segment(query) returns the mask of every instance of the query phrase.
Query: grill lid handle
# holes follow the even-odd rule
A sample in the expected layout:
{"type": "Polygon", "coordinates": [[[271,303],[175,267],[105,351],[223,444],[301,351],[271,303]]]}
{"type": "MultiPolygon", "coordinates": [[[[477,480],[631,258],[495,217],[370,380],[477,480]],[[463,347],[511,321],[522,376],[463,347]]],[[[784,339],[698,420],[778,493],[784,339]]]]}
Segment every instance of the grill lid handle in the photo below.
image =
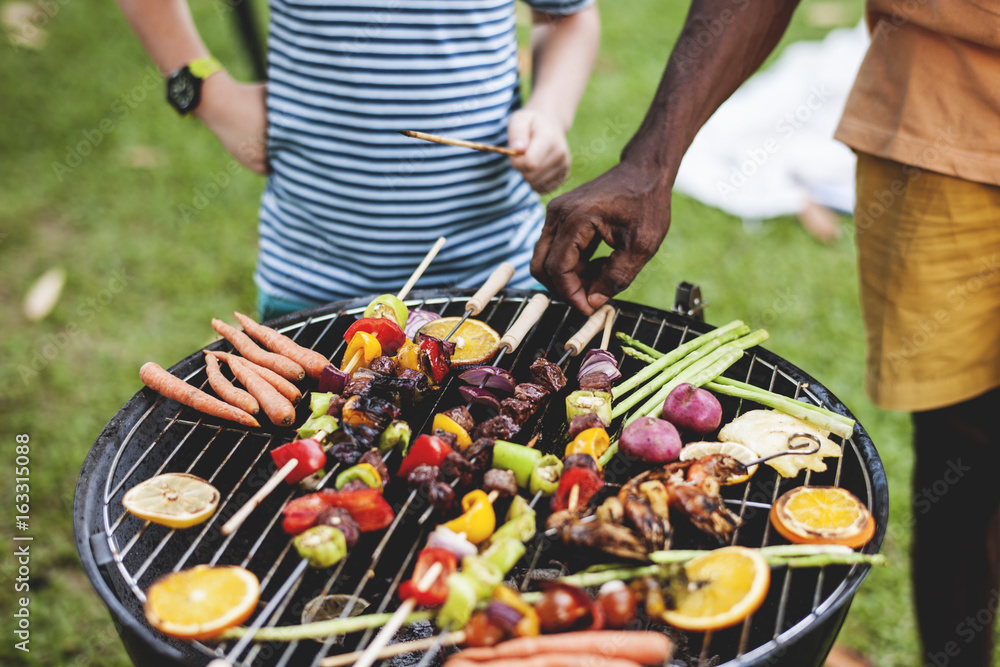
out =
{"type": "Polygon", "coordinates": [[[536,323],[549,305],[549,299],[545,294],[537,293],[530,300],[519,316],[503,336],[499,343],[498,348],[505,348],[508,353],[518,347],[532,326],[536,323]]]}
{"type": "Polygon", "coordinates": [[[588,318],[583,327],[567,341],[564,349],[571,350],[572,356],[577,356],[596,334],[603,329],[608,321],[614,317],[614,308],[609,304],[605,304],[588,318]]]}
{"type": "Polygon", "coordinates": [[[467,302],[465,306],[465,311],[474,316],[479,314],[489,302],[511,279],[515,271],[515,267],[510,262],[502,262],[491,274],[487,280],[474,294],[467,302]]]}

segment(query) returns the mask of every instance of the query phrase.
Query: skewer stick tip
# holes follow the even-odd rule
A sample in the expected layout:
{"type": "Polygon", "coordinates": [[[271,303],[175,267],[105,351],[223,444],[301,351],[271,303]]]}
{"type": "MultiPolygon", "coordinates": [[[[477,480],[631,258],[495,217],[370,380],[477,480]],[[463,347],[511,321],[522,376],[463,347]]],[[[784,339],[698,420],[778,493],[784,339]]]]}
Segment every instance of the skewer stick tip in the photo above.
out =
{"type": "Polygon", "coordinates": [[[571,489],[569,494],[568,503],[568,510],[571,512],[575,510],[578,504],[579,500],[579,485],[575,484],[571,489]]]}
{"type": "Polygon", "coordinates": [[[249,515],[294,469],[298,464],[298,460],[293,458],[287,462],[281,469],[277,470],[265,484],[222,526],[221,531],[222,535],[228,535],[237,530],[249,515]]]}

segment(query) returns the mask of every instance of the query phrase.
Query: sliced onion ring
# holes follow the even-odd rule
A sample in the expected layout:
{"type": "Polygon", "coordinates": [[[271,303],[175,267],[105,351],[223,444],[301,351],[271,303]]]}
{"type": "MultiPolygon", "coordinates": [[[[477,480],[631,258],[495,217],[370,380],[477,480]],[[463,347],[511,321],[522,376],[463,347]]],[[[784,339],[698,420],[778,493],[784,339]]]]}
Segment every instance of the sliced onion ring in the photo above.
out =
{"type": "Polygon", "coordinates": [[[465,371],[459,375],[461,379],[471,385],[478,387],[486,387],[508,392],[513,392],[515,387],[516,381],[514,377],[506,370],[493,366],[484,365],[475,367],[465,371]]]}
{"type": "Polygon", "coordinates": [[[606,350],[598,348],[594,348],[587,351],[581,364],[577,376],[578,381],[585,375],[594,372],[601,372],[608,376],[608,380],[612,382],[623,377],[618,369],[618,363],[614,356],[606,350]]]}
{"type": "Polygon", "coordinates": [[[507,633],[513,633],[516,626],[524,616],[524,614],[507,604],[498,600],[491,600],[487,605],[486,610],[486,614],[490,621],[502,629],[507,633]]]}
{"type": "Polygon", "coordinates": [[[482,405],[498,412],[501,410],[501,404],[494,394],[486,389],[478,387],[468,386],[462,386],[459,390],[464,399],[469,403],[482,405]]]}
{"type": "Polygon", "coordinates": [[[419,329],[429,322],[441,318],[441,315],[430,311],[415,309],[411,309],[404,329],[404,332],[409,339],[415,340],[419,329]]]}
{"type": "Polygon", "coordinates": [[[339,395],[343,390],[346,384],[348,378],[348,374],[342,371],[332,364],[327,364],[324,368],[318,383],[318,391],[323,392],[331,392],[339,395]]]}

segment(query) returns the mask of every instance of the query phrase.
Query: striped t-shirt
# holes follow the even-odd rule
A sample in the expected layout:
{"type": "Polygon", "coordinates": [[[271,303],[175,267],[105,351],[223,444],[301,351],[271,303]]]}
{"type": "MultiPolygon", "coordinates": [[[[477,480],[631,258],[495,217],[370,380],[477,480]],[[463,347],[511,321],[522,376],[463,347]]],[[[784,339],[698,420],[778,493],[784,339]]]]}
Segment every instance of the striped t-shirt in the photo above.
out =
{"type": "MultiPolygon", "coordinates": [[[[397,133],[401,130],[416,130],[494,144],[505,145],[508,115],[520,105],[514,0],[270,0],[268,108],[270,176],[261,206],[259,259],[255,279],[263,293],[295,301],[320,303],[363,295],[398,291],[439,236],[449,239],[416,286],[423,287],[478,286],[501,260],[511,261],[517,268],[511,287],[532,285],[527,267],[545,215],[538,198],[505,156],[419,141],[397,133]]],[[[592,0],[527,0],[532,8],[551,14],[567,15],[588,6],[592,0]]]]}

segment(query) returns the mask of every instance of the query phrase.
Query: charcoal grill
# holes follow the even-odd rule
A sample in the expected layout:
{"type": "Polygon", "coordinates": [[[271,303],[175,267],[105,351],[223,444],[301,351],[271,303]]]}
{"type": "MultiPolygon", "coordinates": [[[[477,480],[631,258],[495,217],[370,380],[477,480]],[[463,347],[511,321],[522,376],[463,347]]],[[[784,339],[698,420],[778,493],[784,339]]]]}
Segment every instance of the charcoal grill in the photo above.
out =
{"type": "MultiPolygon", "coordinates": [[[[274,472],[267,451],[294,438],[293,430],[274,427],[247,429],[203,415],[142,388],[109,422],[85,459],[75,495],[74,522],[78,550],[90,580],[108,608],[129,655],[137,665],[204,664],[222,655],[239,665],[316,665],[324,657],[364,647],[373,632],[322,642],[311,640],[288,644],[252,642],[240,647],[170,640],[146,624],[142,610],[145,589],[159,576],[198,564],[239,564],[255,572],[261,581],[261,603],[251,621],[264,626],[298,624],[303,606],[315,596],[330,593],[359,594],[370,602],[369,612],[395,609],[395,589],[423,543],[430,509],[399,482],[387,486],[386,495],[400,519],[383,534],[366,534],[339,566],[330,570],[306,570],[280,527],[280,508],[299,492],[285,485],[269,497],[234,534],[222,536],[218,528],[274,472]],[[209,480],[223,495],[217,512],[207,523],[184,530],[169,530],[124,513],[120,500],[128,488],[160,472],[187,471],[209,480]]],[[[868,565],[773,571],[771,589],[762,607],[742,625],[710,634],[669,632],[681,646],[679,664],[772,665],[821,666],[845,618],[854,594],[867,573],[868,565]]],[[[784,481],[766,466],[746,483],[725,488],[726,502],[745,521],[732,540],[753,548],[781,540],[768,526],[768,508],[781,493],[801,483],[838,485],[849,489],[871,508],[878,530],[863,551],[876,554],[885,534],[888,512],[888,488],[881,460],[860,423],[826,472],[784,481]]],[[[790,363],[761,348],[754,348],[725,375],[850,416],[848,409],[822,385],[790,363]]],[[[343,352],[343,332],[364,309],[369,300],[360,298],[297,313],[271,323],[289,336],[338,360],[343,352]]],[[[661,350],[668,350],[712,327],[679,314],[618,301],[615,328],[661,350]]],[[[524,341],[502,364],[522,379],[534,358],[560,359],[565,341],[584,323],[584,317],[556,299],[524,341]]],[[[539,539],[516,571],[519,584],[555,557],[575,568],[601,559],[597,555],[561,554],[559,545],[539,539]]],[[[501,333],[515,319],[533,292],[504,289],[480,316],[501,333]]],[[[461,315],[472,290],[414,292],[406,305],[449,315],[461,315]]],[[[421,418],[411,422],[415,432],[427,432],[434,412],[461,403],[457,382],[450,379],[421,408],[421,418]]],[[[557,397],[530,426],[542,443],[554,441],[565,419],[557,397]]],[[[196,385],[207,384],[201,351],[177,363],[170,371],[196,385]]],[[[760,405],[721,396],[725,421],[760,405]]],[[[674,548],[710,548],[699,535],[677,534],[674,548]]],[[[431,636],[435,629],[428,624],[408,627],[398,640],[431,636]]],[[[619,458],[606,471],[621,482],[635,472],[619,458]]],[[[637,370],[639,362],[625,358],[621,369],[627,374],[637,370]]],[[[574,378],[579,358],[570,358],[563,367],[574,378]]],[[[421,656],[395,658],[394,665],[415,663],[421,656]]],[[[229,349],[226,341],[217,341],[207,349],[229,349]]],[[[621,359],[621,349],[614,340],[610,349],[621,359]]],[[[305,419],[305,399],[296,424],[305,419]]]]}

